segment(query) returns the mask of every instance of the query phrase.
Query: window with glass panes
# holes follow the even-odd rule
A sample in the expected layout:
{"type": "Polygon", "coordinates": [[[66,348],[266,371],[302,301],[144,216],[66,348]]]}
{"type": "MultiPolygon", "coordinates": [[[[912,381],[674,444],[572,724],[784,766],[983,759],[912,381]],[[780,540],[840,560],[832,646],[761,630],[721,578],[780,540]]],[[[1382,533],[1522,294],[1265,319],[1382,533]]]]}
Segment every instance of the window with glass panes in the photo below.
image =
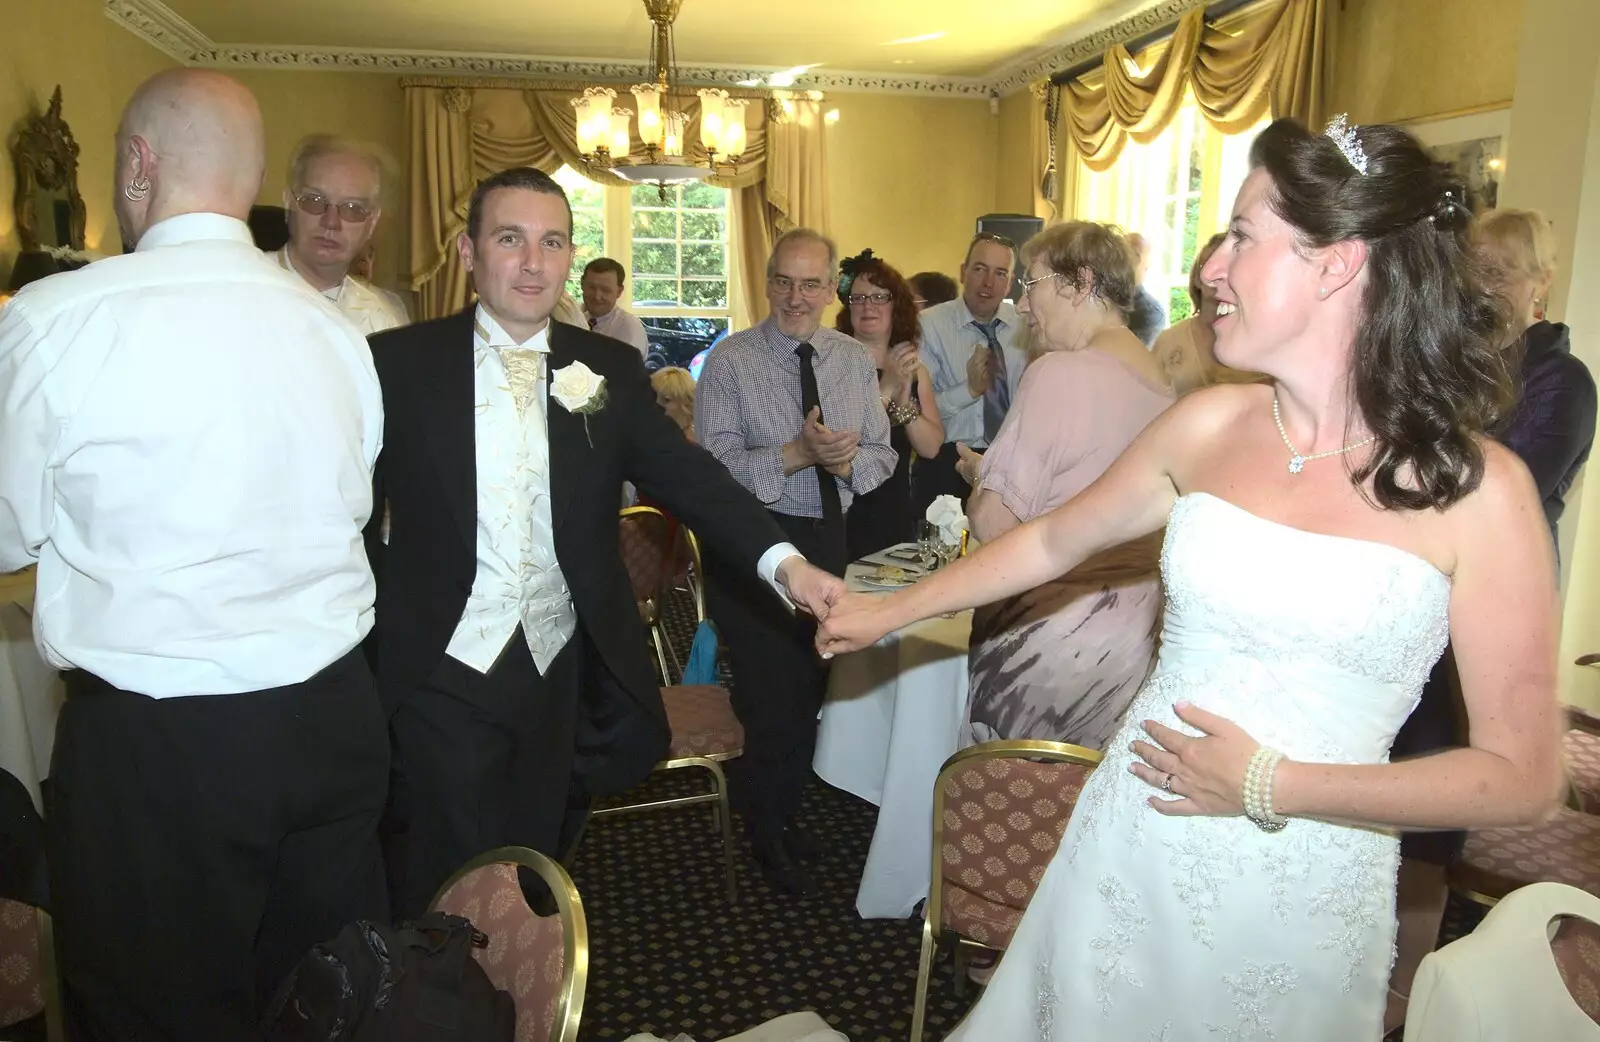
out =
{"type": "Polygon", "coordinates": [[[660,309],[727,312],[729,298],[727,191],[702,183],[669,187],[664,196],[655,186],[637,186],[630,190],[631,275],[633,307],[641,313],[660,309]]]}
{"type": "Polygon", "coordinates": [[[1079,219],[1112,223],[1126,232],[1142,233],[1152,245],[1144,284],[1168,310],[1169,322],[1176,323],[1193,313],[1188,290],[1189,273],[1200,245],[1227,225],[1235,195],[1248,173],[1248,148],[1266,120],[1238,135],[1224,136],[1207,122],[1191,98],[1157,139],[1143,145],[1129,141],[1112,168],[1094,173],[1080,164],[1077,173],[1074,214],[1079,219]]]}
{"type": "Polygon", "coordinates": [[[573,211],[573,231],[574,259],[570,276],[566,284],[566,290],[576,301],[581,301],[581,277],[584,267],[592,260],[606,255],[606,189],[564,165],[553,176],[566,192],[573,211]]]}

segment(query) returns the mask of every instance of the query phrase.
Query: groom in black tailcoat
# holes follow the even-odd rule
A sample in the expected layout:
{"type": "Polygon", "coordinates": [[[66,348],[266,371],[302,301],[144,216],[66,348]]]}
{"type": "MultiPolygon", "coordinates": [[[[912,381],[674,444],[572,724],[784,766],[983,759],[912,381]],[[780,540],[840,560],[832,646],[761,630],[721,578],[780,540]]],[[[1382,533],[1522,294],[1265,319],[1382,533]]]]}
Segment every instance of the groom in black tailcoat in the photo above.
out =
{"type": "Polygon", "coordinates": [[[667,750],[669,730],[618,542],[618,512],[625,480],[665,506],[740,568],[750,569],[806,610],[822,613],[843,588],[838,579],[806,563],[753,497],[711,455],[691,444],[657,406],[637,349],[551,318],[573,259],[571,210],[562,188],[544,172],[519,167],[479,183],[458,248],[480,301],[454,316],[385,332],[370,338],[385,407],[384,445],[376,470],[376,505],[387,501],[391,522],[377,577],[378,684],[390,721],[405,839],[390,855],[397,916],[417,915],[453,870],[484,850],[515,843],[556,855],[571,838],[589,798],[640,782],[667,750]]]}

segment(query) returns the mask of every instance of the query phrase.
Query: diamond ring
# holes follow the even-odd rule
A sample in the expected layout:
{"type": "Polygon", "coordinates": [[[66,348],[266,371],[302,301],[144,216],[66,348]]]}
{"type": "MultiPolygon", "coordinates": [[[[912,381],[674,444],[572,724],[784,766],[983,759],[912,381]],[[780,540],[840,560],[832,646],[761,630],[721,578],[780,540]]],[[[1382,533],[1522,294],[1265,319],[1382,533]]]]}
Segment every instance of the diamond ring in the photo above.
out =
{"type": "Polygon", "coordinates": [[[1172,793],[1172,786],[1174,775],[1168,772],[1161,786],[1162,790],[1167,793],[1172,793]]]}

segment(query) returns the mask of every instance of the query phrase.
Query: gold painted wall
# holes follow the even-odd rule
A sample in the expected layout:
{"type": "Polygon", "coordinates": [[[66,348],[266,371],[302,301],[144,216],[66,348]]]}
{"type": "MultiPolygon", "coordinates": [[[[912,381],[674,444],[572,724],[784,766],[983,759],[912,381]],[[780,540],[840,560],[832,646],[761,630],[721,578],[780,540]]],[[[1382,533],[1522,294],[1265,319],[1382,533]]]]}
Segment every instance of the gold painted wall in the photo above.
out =
{"type": "Polygon", "coordinates": [[[1331,111],[1347,111],[1354,123],[1397,122],[1508,104],[1513,94],[1524,0],[1344,0],[1336,35],[1336,56],[1331,111]]]}
{"type": "Polygon", "coordinates": [[[1020,90],[1002,99],[997,124],[997,154],[995,212],[1029,214],[1034,210],[1034,179],[1038,173],[1032,169],[1032,128],[1031,123],[1032,98],[1028,90],[1020,90]]]}
{"type": "Polygon", "coordinates": [[[402,176],[377,232],[376,283],[398,289],[397,276],[405,241],[404,169],[406,137],[404,96],[398,77],[371,73],[319,71],[231,70],[231,74],[252,90],[261,105],[267,140],[267,169],[260,202],[281,206],[289,158],[297,142],[308,133],[332,133],[368,141],[386,151],[402,176]]]}
{"type": "Polygon", "coordinates": [[[833,235],[847,256],[867,247],[907,275],[923,270],[938,270],[954,275],[979,216],[995,211],[998,127],[1002,120],[992,115],[987,100],[955,100],[870,94],[829,94],[823,108],[839,110],[840,119],[829,128],[828,157],[833,235]]]}
{"type": "MultiPolygon", "coordinates": [[[[78,178],[87,211],[86,244],[90,250],[120,253],[119,237],[110,203],[114,165],[114,136],[120,110],[136,86],[149,75],[176,63],[105,17],[101,0],[27,0],[21,3],[6,3],[0,40],[0,134],[9,146],[24,119],[43,112],[57,83],[63,89],[63,114],[80,149],[78,178]]],[[[0,159],[0,288],[20,248],[13,217],[14,168],[9,153],[0,159]]]]}

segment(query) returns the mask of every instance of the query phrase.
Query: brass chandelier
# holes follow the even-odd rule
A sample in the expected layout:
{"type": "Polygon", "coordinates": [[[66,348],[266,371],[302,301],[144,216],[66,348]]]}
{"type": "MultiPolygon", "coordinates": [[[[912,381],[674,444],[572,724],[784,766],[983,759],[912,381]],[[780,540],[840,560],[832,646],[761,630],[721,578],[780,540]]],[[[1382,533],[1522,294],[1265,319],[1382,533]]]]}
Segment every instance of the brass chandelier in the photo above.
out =
{"type": "Polygon", "coordinates": [[[735,169],[746,148],[746,100],[731,98],[725,89],[701,89],[696,92],[700,100],[699,140],[707,156],[702,164],[684,155],[690,117],[681,105],[688,95],[678,88],[672,27],[684,0],[642,0],[654,29],[649,60],[653,81],[629,88],[635,100],[635,110],[614,106],[619,92],[609,87],[593,86],[572,101],[576,114],[576,147],[587,166],[605,170],[632,183],[656,185],[665,199],[667,186],[697,182],[735,169]],[[634,153],[634,139],[642,145],[642,152],[634,153]]]}

